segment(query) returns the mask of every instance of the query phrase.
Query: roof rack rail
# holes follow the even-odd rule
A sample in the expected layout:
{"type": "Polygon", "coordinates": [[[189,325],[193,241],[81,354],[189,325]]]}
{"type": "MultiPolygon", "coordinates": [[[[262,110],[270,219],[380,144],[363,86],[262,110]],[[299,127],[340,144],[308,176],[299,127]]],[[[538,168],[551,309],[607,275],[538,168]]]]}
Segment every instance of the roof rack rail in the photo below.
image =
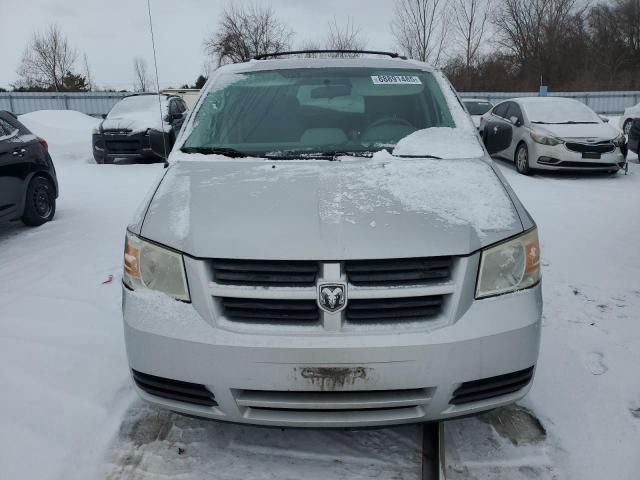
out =
{"type": "Polygon", "coordinates": [[[273,57],[276,57],[288,55],[311,54],[343,53],[346,54],[367,54],[382,55],[405,60],[408,58],[395,52],[393,52],[366,50],[333,49],[312,49],[310,50],[306,50],[286,51],[261,54],[254,57],[255,60],[261,60],[273,57]]]}

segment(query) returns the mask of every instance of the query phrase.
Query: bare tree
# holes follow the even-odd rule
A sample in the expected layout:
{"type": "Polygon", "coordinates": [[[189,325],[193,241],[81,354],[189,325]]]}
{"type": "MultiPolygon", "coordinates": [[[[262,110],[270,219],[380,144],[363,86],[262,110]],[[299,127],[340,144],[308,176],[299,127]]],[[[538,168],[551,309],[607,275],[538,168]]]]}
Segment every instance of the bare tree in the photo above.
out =
{"type": "Polygon", "coordinates": [[[133,62],[134,72],[134,90],[138,92],[147,92],[151,84],[148,76],[147,69],[147,64],[145,59],[139,56],[134,58],[133,62]]]}
{"type": "MultiPolygon", "coordinates": [[[[364,50],[366,47],[366,42],[361,36],[360,27],[356,25],[352,17],[348,17],[345,23],[340,25],[335,17],[329,22],[328,29],[328,35],[326,43],[326,48],[332,50],[364,50]]],[[[357,53],[334,53],[328,55],[335,57],[357,57],[357,53]]]]}
{"type": "Polygon", "coordinates": [[[277,18],[272,8],[253,3],[248,5],[240,6],[234,3],[225,9],[217,31],[205,40],[205,48],[208,54],[217,61],[218,65],[228,63],[235,63],[247,61],[258,55],[280,51],[288,50],[293,34],[292,30],[277,18]]]}
{"type": "Polygon", "coordinates": [[[499,14],[495,16],[494,24],[500,35],[500,44],[513,54],[519,63],[521,68],[535,69],[538,75],[553,75],[555,68],[561,66],[561,59],[564,55],[564,42],[570,33],[574,32],[577,18],[581,18],[585,8],[577,10],[577,0],[503,0],[499,14]]]}
{"type": "Polygon", "coordinates": [[[444,0],[395,0],[394,18],[391,23],[391,31],[400,49],[410,57],[422,61],[439,65],[445,44],[447,25],[447,18],[444,0]]]}
{"type": "Polygon", "coordinates": [[[465,65],[468,71],[479,60],[480,47],[485,36],[489,11],[487,0],[453,0],[453,29],[464,54],[465,65]]]}
{"type": "Polygon", "coordinates": [[[56,25],[51,25],[45,32],[35,32],[24,52],[17,72],[24,84],[30,87],[37,87],[59,91],[64,89],[64,78],[72,69],[77,57],[77,53],[56,25]]]}
{"type": "Polygon", "coordinates": [[[83,60],[82,65],[83,69],[83,73],[86,83],[88,92],[95,89],[95,85],[93,77],[91,71],[86,52],[83,55],[83,60]]]}

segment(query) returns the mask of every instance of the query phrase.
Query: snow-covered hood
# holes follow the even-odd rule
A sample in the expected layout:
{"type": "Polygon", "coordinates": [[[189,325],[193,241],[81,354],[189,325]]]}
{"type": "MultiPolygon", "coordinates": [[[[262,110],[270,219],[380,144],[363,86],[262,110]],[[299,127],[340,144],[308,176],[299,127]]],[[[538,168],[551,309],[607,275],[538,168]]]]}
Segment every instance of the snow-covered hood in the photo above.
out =
{"type": "Polygon", "coordinates": [[[142,236],[197,257],[280,259],[336,259],[381,258],[465,254],[523,231],[522,224],[506,188],[489,163],[483,160],[445,160],[396,158],[387,153],[378,153],[371,159],[344,158],[340,161],[274,161],[207,156],[205,161],[187,161],[183,159],[201,156],[181,154],[180,159],[172,164],[151,201],[140,231],[142,236]]]}
{"type": "Polygon", "coordinates": [[[161,121],[159,111],[151,112],[152,113],[143,112],[135,114],[129,114],[125,116],[110,117],[103,120],[100,128],[103,130],[128,130],[132,133],[144,132],[148,129],[156,129],[167,128],[168,126],[165,121],[161,121]]]}
{"type": "Polygon", "coordinates": [[[607,123],[601,123],[599,124],[545,124],[539,125],[537,124],[533,126],[535,130],[545,130],[555,137],[569,139],[594,139],[594,141],[602,141],[611,140],[617,137],[621,133],[617,128],[607,123]]]}

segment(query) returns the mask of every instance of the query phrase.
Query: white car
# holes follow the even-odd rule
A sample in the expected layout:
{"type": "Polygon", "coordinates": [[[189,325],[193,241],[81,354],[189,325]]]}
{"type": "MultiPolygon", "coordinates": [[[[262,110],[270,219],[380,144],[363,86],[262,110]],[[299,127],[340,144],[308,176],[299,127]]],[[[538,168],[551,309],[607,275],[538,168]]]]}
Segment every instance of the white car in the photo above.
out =
{"type": "Polygon", "coordinates": [[[635,118],[640,118],[640,102],[639,104],[629,107],[625,109],[623,115],[619,119],[619,128],[623,131],[625,135],[628,135],[631,127],[632,121],[635,118]]]}
{"type": "Polygon", "coordinates": [[[493,108],[493,104],[486,99],[472,98],[462,98],[462,101],[470,115],[475,126],[478,128],[480,127],[480,122],[483,115],[493,108]]]}
{"type": "Polygon", "coordinates": [[[308,427],[339,427],[398,424],[458,417],[509,404],[523,397],[531,386],[539,351],[542,304],[538,238],[535,224],[481,144],[477,131],[444,75],[425,64],[402,58],[359,58],[258,60],[220,67],[209,80],[175,143],[166,171],[128,227],[124,254],[123,309],[126,350],[134,384],[141,398],[177,412],[242,423],[308,427]]]}
{"type": "Polygon", "coordinates": [[[534,170],[582,170],[603,171],[615,173],[625,164],[626,139],[623,133],[617,128],[605,122],[591,109],[577,100],[559,97],[523,97],[504,101],[495,106],[490,113],[483,116],[481,127],[483,139],[488,149],[496,152],[495,156],[515,162],[516,169],[523,174],[529,174],[534,170]],[[494,147],[493,142],[505,143],[504,135],[508,136],[508,147],[502,150],[494,147]]]}

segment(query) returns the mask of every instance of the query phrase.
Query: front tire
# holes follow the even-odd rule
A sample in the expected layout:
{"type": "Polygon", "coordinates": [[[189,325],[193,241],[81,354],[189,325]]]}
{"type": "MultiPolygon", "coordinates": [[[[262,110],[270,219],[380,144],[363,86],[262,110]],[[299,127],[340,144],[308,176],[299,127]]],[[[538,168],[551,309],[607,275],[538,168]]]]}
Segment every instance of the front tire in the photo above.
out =
{"type": "Polygon", "coordinates": [[[628,119],[624,122],[623,127],[623,133],[628,136],[629,135],[632,124],[632,120],[630,119],[628,119]]]}
{"type": "Polygon", "coordinates": [[[517,147],[514,160],[516,168],[518,172],[524,175],[531,175],[532,173],[529,162],[529,157],[528,148],[525,143],[520,143],[517,147]]]}
{"type": "Polygon", "coordinates": [[[56,206],[55,190],[53,185],[46,177],[36,176],[30,182],[27,191],[24,212],[22,218],[23,223],[28,226],[39,226],[53,219],[55,214],[56,206]]]}

